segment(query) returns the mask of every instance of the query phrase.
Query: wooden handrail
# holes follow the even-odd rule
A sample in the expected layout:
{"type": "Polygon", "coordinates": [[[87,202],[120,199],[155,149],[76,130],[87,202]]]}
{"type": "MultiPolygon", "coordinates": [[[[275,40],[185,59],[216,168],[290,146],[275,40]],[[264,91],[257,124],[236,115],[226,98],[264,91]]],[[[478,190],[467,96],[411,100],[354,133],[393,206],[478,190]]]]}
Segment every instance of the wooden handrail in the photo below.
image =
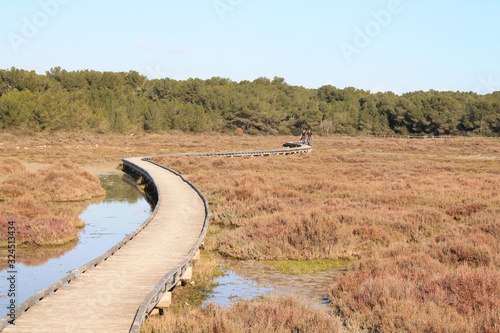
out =
{"type": "MultiPolygon", "coordinates": [[[[173,173],[181,178],[186,183],[195,190],[202,200],[205,208],[205,218],[201,233],[197,240],[185,258],[171,270],[165,274],[162,278],[148,294],[140,305],[133,322],[130,332],[138,332],[146,317],[161,299],[164,293],[172,289],[177,283],[188,267],[196,252],[199,248],[208,230],[209,218],[210,215],[208,202],[202,193],[192,183],[187,180],[180,174],[166,167],[149,160],[149,158],[142,159],[173,173]]],[[[160,196],[158,203],[160,204],[161,200],[160,196]]]]}
{"type": "Polygon", "coordinates": [[[248,156],[258,156],[281,155],[285,155],[299,153],[306,153],[310,151],[313,147],[299,144],[300,147],[275,149],[265,150],[241,151],[215,152],[184,153],[167,154],[163,154],[152,156],[148,156],[144,159],[149,161],[152,157],[170,156],[196,156],[201,157],[218,156],[225,157],[248,156]]]}
{"type": "MultiPolygon", "coordinates": [[[[128,235],[102,255],[95,259],[81,266],[46,288],[36,293],[21,304],[16,309],[16,318],[18,318],[31,307],[47,296],[55,292],[60,288],[66,285],[83,273],[95,267],[106,260],[132,239],[149,224],[156,214],[158,206],[157,204],[152,213],[148,218],[148,219],[135,229],[132,233],[128,235]]],[[[0,320],[0,332],[8,325],[11,320],[9,314],[0,320]]],[[[144,169],[144,176],[151,180],[151,176],[144,169]]]]}
{"type": "MultiPolygon", "coordinates": [[[[177,172],[150,160],[152,156],[141,159],[166,170],[178,176],[186,183],[195,190],[202,200],[205,208],[205,218],[201,232],[197,240],[184,259],[162,277],[156,285],[147,295],[139,307],[129,332],[138,332],[146,317],[160,300],[164,293],[170,290],[175,286],[189,266],[196,252],[199,248],[207,232],[208,228],[210,212],[208,203],[206,199],[199,189],[177,172]]],[[[155,187],[158,198],[156,198],[155,208],[149,218],[132,232],[102,255],[78,268],[48,287],[36,293],[16,308],[16,319],[45,297],[55,292],[69,283],[85,272],[95,267],[106,260],[132,239],[149,224],[156,214],[161,203],[161,197],[154,180],[148,172],[142,168],[124,159],[123,160],[124,166],[138,172],[150,182],[155,187]]],[[[264,156],[286,154],[305,153],[311,150],[311,146],[302,146],[294,148],[289,148],[266,150],[225,152],[172,154],[166,155],[156,155],[159,156],[198,156],[202,157],[213,156],[264,156]]],[[[0,320],[0,332],[6,327],[11,319],[9,314],[0,320]]]]}

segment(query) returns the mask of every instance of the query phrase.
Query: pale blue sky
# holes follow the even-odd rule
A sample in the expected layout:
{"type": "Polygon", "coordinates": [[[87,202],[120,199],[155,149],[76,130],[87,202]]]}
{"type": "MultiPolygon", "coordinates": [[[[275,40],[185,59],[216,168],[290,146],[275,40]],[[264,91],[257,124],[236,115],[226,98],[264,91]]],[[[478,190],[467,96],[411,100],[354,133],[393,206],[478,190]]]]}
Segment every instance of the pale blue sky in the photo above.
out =
{"type": "Polygon", "coordinates": [[[261,76],[281,76],[290,84],[313,88],[328,84],[343,88],[349,86],[374,91],[393,91],[397,93],[428,89],[490,92],[500,89],[500,0],[341,0],[324,1],[272,0],[195,0],[187,1],[153,0],[149,1],[109,0],[20,0],[0,2],[0,69],[7,69],[13,66],[42,73],[57,65],[68,70],[92,69],[102,71],[124,71],[135,70],[151,78],[168,77],[180,80],[195,77],[204,79],[219,75],[237,81],[254,79],[261,76]]]}

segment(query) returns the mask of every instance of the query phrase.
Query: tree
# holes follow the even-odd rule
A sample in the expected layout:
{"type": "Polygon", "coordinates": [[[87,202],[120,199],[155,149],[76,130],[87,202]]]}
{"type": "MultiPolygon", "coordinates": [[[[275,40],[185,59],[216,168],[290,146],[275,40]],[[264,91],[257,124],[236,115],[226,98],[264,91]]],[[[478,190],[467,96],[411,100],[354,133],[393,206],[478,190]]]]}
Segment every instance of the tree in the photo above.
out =
{"type": "Polygon", "coordinates": [[[42,75],[12,67],[8,70],[0,70],[0,126],[4,129],[29,127],[37,130],[52,131],[77,128],[99,132],[160,131],[173,129],[191,132],[230,132],[239,127],[252,134],[275,134],[296,135],[304,126],[326,134],[337,133],[353,134],[357,133],[376,134],[394,133],[399,134],[459,134],[500,135],[500,91],[485,95],[457,92],[417,91],[398,96],[390,92],[373,94],[369,92],[351,87],[340,89],[330,85],[312,89],[287,84],[283,78],[277,76],[270,80],[264,76],[251,81],[234,82],[226,78],[216,77],[206,80],[192,78],[182,81],[167,78],[151,80],[135,71],[121,72],[102,72],[90,70],[67,71],[59,67],[52,68],[42,75]]]}

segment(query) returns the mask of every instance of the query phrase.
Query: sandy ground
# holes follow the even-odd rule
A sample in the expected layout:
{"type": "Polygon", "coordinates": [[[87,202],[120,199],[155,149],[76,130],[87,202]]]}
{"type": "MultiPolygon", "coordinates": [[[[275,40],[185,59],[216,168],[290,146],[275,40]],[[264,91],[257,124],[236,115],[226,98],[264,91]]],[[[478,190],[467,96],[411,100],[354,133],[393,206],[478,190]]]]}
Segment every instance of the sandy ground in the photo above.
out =
{"type": "Polygon", "coordinates": [[[94,164],[80,165],[80,166],[93,174],[97,176],[100,176],[115,173],[121,173],[120,164],[121,166],[121,160],[116,160],[118,161],[107,162],[94,164]]]}
{"type": "MultiPolygon", "coordinates": [[[[122,173],[120,168],[121,160],[116,161],[108,162],[93,164],[78,165],[96,176],[104,176],[109,174],[118,173],[122,173]]],[[[51,164],[39,163],[24,163],[27,170],[31,172],[34,172],[40,169],[46,168],[51,164]]],[[[4,180],[7,177],[4,175],[0,175],[0,182],[4,180]]]]}
{"type": "MultiPolygon", "coordinates": [[[[79,166],[97,176],[115,173],[119,173],[121,172],[120,168],[121,160],[116,160],[118,161],[107,162],[92,164],[79,164],[79,166]]],[[[24,165],[28,171],[32,172],[36,171],[40,169],[46,168],[51,164],[39,163],[25,163],[24,165]]]]}

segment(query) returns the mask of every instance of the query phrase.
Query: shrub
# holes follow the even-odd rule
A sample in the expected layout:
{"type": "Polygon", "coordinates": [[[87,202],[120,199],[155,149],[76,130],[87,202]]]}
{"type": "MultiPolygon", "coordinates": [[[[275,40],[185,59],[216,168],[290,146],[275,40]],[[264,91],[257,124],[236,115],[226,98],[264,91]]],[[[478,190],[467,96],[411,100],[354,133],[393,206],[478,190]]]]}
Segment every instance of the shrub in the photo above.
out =
{"type": "MultiPolygon", "coordinates": [[[[26,218],[14,216],[0,216],[0,226],[3,230],[7,230],[8,222],[15,221],[16,231],[16,245],[37,245],[41,246],[46,245],[61,245],[78,239],[78,234],[79,230],[74,226],[61,219],[53,217],[39,217],[29,220],[26,218]]],[[[8,235],[7,233],[0,233],[0,244],[6,244],[8,235]]]]}
{"type": "Polygon", "coordinates": [[[26,169],[24,165],[20,159],[13,157],[8,157],[1,160],[0,161],[0,175],[6,175],[10,174],[23,172],[27,170],[26,169]]]}
{"type": "Polygon", "coordinates": [[[476,268],[465,266],[451,268],[430,257],[422,245],[415,244],[408,246],[398,246],[369,258],[362,259],[332,285],[330,296],[335,312],[344,319],[357,322],[361,328],[373,331],[394,332],[398,331],[413,332],[433,331],[472,332],[496,332],[500,326],[498,315],[500,308],[500,273],[496,270],[484,267],[476,268]]]}
{"type": "MultiPolygon", "coordinates": [[[[63,208],[53,202],[69,202],[86,200],[98,196],[102,196],[106,193],[100,186],[99,179],[71,162],[61,161],[44,169],[33,172],[24,171],[8,175],[0,184],[0,199],[4,200],[0,204],[0,216],[4,224],[8,220],[16,222],[17,240],[17,245],[59,245],[78,239],[78,228],[83,227],[82,222],[78,217],[88,204],[74,207],[68,203],[63,208]]],[[[6,246],[5,232],[0,239],[0,246],[6,246]]]]}
{"type": "Polygon", "coordinates": [[[199,309],[184,308],[180,313],[175,314],[168,312],[158,321],[148,321],[141,328],[141,332],[217,332],[303,332],[333,332],[343,332],[342,324],[337,318],[326,315],[325,311],[307,306],[294,299],[275,299],[264,302],[240,301],[229,308],[223,308],[212,304],[199,309]]]}
{"type": "MultiPolygon", "coordinates": [[[[238,158],[221,160],[188,157],[186,161],[179,164],[179,171],[196,184],[209,199],[212,213],[212,226],[221,232],[204,243],[206,247],[236,258],[262,260],[354,257],[361,258],[345,275],[333,284],[330,295],[334,309],[348,329],[390,332],[499,332],[499,285],[500,185],[498,157],[498,141],[478,139],[431,140],[382,140],[357,138],[317,144],[311,154],[295,156],[271,156],[264,159],[238,158]]],[[[172,157],[163,157],[156,160],[168,166],[179,161],[172,157]]]]}

